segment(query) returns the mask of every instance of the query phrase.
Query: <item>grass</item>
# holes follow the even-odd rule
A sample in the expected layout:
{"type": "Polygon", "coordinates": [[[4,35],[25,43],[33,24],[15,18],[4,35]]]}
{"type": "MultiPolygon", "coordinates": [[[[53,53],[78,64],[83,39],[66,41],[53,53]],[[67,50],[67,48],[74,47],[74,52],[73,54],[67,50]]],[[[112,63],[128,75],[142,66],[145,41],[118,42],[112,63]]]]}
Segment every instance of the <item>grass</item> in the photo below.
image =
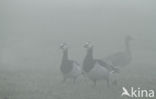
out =
{"type": "Polygon", "coordinates": [[[59,72],[57,72],[54,70],[28,70],[30,69],[24,70],[2,70],[1,68],[0,77],[0,99],[5,99],[5,97],[8,97],[8,99],[129,99],[126,97],[121,97],[120,95],[122,90],[122,86],[129,86],[139,87],[147,89],[156,89],[156,81],[155,76],[151,77],[145,74],[154,74],[152,73],[156,70],[152,70],[148,71],[148,73],[141,71],[140,73],[139,69],[137,70],[138,69],[133,70],[132,68],[128,68],[121,73],[118,78],[119,78],[119,82],[118,86],[112,86],[108,88],[107,89],[106,82],[98,82],[96,87],[92,87],[92,82],[81,79],[75,84],[74,85],[71,81],[67,81],[67,82],[62,84],[61,82],[62,78],[59,72]]]}

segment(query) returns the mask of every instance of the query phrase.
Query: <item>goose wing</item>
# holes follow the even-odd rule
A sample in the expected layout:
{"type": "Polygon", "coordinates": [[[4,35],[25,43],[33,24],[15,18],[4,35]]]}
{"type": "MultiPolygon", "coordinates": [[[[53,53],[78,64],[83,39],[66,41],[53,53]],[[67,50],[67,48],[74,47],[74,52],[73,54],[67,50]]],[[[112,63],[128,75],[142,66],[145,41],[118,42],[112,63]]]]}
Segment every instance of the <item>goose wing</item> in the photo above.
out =
{"type": "Polygon", "coordinates": [[[71,60],[69,61],[71,61],[73,65],[72,69],[70,73],[73,77],[77,77],[81,75],[82,74],[82,70],[79,63],[77,61],[71,60]]]}
{"type": "Polygon", "coordinates": [[[119,72],[119,69],[109,64],[102,60],[98,59],[96,59],[96,62],[100,65],[111,71],[118,72],[119,72]]]}
{"type": "Polygon", "coordinates": [[[63,74],[66,74],[72,71],[74,63],[74,62],[70,60],[65,60],[67,61],[62,62],[61,67],[62,68],[60,68],[63,74]]]}
{"type": "Polygon", "coordinates": [[[129,60],[129,58],[126,53],[122,52],[117,52],[119,53],[116,53],[107,57],[106,60],[107,61],[111,63],[112,65],[117,66],[124,66],[128,64],[129,60]]]}

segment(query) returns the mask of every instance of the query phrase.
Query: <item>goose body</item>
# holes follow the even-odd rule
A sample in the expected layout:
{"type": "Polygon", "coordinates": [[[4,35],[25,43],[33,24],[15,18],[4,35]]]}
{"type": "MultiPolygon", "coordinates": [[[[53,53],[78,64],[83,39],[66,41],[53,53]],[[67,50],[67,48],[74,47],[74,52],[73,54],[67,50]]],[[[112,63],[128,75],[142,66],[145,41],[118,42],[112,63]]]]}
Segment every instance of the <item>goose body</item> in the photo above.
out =
{"type": "Polygon", "coordinates": [[[70,69],[72,70],[66,73],[64,73],[64,77],[67,78],[77,80],[75,79],[81,75],[81,69],[77,64],[73,63],[72,65],[73,65],[72,69],[70,69]]]}
{"type": "Polygon", "coordinates": [[[90,80],[94,82],[95,86],[96,85],[96,81],[105,80],[107,81],[107,85],[109,86],[109,80],[111,72],[107,67],[108,67],[106,63],[101,61],[102,60],[96,59],[94,59],[93,56],[93,46],[89,46],[88,42],[84,47],[87,49],[87,53],[84,59],[83,63],[83,67],[82,69],[85,74],[90,80]]]}
{"type": "Polygon", "coordinates": [[[128,36],[127,36],[125,40],[125,51],[121,52],[118,52],[107,57],[106,60],[106,61],[110,63],[114,66],[123,67],[127,66],[129,63],[130,65],[130,63],[132,59],[130,48],[130,42],[132,39],[132,37],[128,36]]]}
{"type": "Polygon", "coordinates": [[[61,45],[60,49],[61,48],[63,52],[62,62],[61,63],[60,69],[62,73],[63,77],[63,82],[67,80],[68,79],[72,79],[75,83],[75,81],[81,74],[81,69],[79,65],[76,61],[72,60],[71,61],[68,57],[68,47],[67,49],[66,44],[62,44],[64,45],[61,45]]]}
{"type": "Polygon", "coordinates": [[[115,66],[123,67],[129,64],[130,64],[130,63],[132,59],[132,57],[126,53],[122,52],[118,52],[118,53],[112,55],[106,58],[106,60],[110,63],[115,66]]]}
{"type": "Polygon", "coordinates": [[[91,71],[86,74],[88,78],[92,80],[92,81],[103,80],[108,80],[109,78],[109,71],[107,69],[96,63],[94,67],[90,70],[91,71]]]}

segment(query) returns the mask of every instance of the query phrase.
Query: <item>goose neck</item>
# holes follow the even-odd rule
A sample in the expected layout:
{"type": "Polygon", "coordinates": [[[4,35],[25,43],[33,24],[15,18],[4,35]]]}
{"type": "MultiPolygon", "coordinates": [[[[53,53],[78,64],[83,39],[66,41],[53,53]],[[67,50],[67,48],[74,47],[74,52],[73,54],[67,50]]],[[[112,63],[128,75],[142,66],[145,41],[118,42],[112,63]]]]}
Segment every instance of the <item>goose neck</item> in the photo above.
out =
{"type": "Polygon", "coordinates": [[[89,48],[87,51],[86,57],[91,58],[93,58],[93,48],[89,48]]]}
{"type": "Polygon", "coordinates": [[[68,60],[68,49],[65,49],[63,52],[63,60],[68,60]]]}
{"type": "Polygon", "coordinates": [[[130,41],[128,40],[127,39],[125,43],[126,47],[126,50],[127,54],[131,55],[129,54],[131,54],[130,47],[130,41]]]}

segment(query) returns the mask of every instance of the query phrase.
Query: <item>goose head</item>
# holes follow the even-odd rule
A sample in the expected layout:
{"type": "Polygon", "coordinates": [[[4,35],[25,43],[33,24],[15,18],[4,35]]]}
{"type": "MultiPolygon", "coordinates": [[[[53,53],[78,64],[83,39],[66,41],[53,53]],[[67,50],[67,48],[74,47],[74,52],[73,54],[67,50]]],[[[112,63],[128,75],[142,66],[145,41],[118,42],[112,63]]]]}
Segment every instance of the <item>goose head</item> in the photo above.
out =
{"type": "Polygon", "coordinates": [[[89,49],[93,47],[94,46],[90,44],[92,43],[86,42],[83,46],[84,48],[89,49]]]}
{"type": "Polygon", "coordinates": [[[61,50],[65,50],[69,48],[68,47],[66,43],[62,43],[61,45],[60,43],[60,48],[61,50]]]}

